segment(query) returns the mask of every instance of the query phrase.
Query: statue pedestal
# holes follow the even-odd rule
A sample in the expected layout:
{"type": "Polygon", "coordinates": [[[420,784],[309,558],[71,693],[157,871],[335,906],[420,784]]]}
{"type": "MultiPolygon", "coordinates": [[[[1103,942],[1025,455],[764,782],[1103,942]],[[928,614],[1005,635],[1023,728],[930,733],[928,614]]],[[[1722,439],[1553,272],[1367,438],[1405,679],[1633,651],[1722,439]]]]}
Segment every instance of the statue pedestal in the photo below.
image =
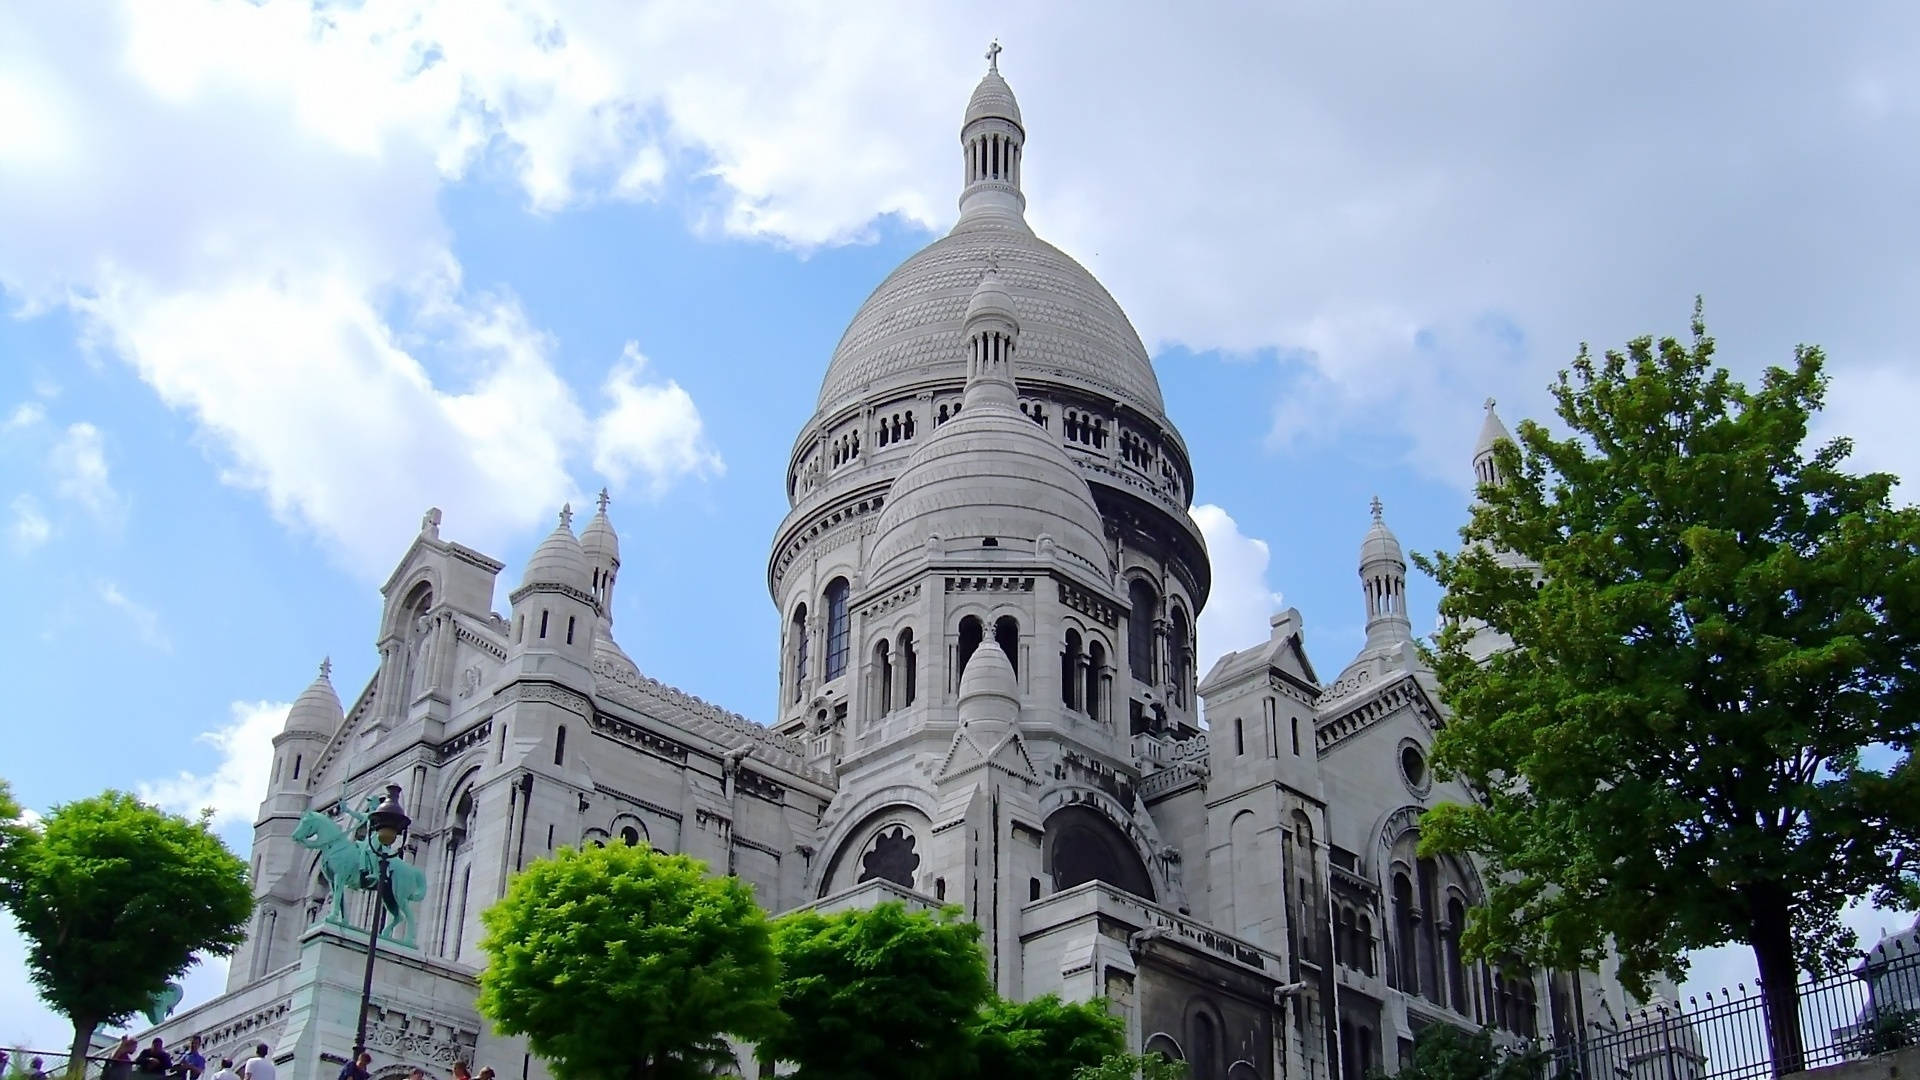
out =
{"type": "MultiPolygon", "coordinates": [[[[455,1060],[472,1062],[482,1023],[473,1007],[478,988],[473,972],[463,967],[424,958],[418,951],[381,943],[377,951],[368,1016],[367,1038],[374,1076],[399,1075],[418,1065],[433,1078],[448,1078],[455,1060]]],[[[286,1080],[333,1080],[352,1050],[366,960],[366,933],[322,922],[303,934],[284,1027],[273,1049],[286,1080]]]]}

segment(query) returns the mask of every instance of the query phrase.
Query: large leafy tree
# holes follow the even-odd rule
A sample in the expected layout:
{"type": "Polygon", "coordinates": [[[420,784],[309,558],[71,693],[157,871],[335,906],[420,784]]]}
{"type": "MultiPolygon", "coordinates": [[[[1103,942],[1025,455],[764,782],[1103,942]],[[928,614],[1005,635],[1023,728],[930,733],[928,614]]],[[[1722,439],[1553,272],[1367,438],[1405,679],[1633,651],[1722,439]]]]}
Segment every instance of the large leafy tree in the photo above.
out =
{"type": "Polygon", "coordinates": [[[1920,711],[1920,515],[1891,503],[1892,476],[1846,472],[1847,440],[1807,444],[1826,386],[1821,352],[1805,347],[1749,390],[1720,368],[1696,307],[1691,341],[1640,339],[1597,360],[1584,349],[1553,389],[1565,438],[1529,422],[1495,448],[1499,482],[1482,487],[1461,551],[1418,560],[1447,591],[1433,660],[1451,720],[1435,741],[1435,766],[1463,777],[1485,800],[1433,809],[1422,822],[1427,850],[1480,853],[1495,869],[1485,906],[1472,918],[1466,945],[1482,958],[1514,953],[1564,969],[1594,966],[1609,941],[1620,952],[1622,979],[1639,991],[1656,972],[1683,973],[1687,951],[1734,941],[1752,947],[1769,1007],[1777,1068],[1800,1064],[1797,974],[1829,969],[1856,944],[1837,916],[1856,897],[1909,906],[1920,897],[1912,858],[1920,832],[1920,778],[1910,757],[1920,711]],[[1475,634],[1503,633],[1513,645],[1478,663],[1475,634]]]}
{"type": "Polygon", "coordinates": [[[780,1005],[788,1021],[779,1033],[758,1046],[762,1060],[794,1063],[798,1080],[854,1080],[879,1076],[903,1080],[938,1080],[967,1074],[976,1020],[991,997],[991,986],[978,940],[980,929],[952,907],[939,913],[911,912],[897,902],[827,915],[806,911],[784,916],[775,923],[774,940],[781,964],[780,1005]]]}
{"type": "MultiPolygon", "coordinates": [[[[1471,1032],[1446,1024],[1433,1024],[1421,1030],[1415,1039],[1412,1057],[1392,1075],[1398,1080],[1537,1080],[1543,1074],[1544,1056],[1537,1051],[1504,1049],[1495,1047],[1490,1029],[1484,1028],[1471,1032]]],[[[1377,1070],[1369,1075],[1369,1080],[1385,1080],[1387,1073],[1377,1070]]]]}
{"type": "Polygon", "coordinates": [[[523,1035],[560,1080],[673,1080],[711,1075],[712,1068],[734,1060],[725,1035],[756,1041],[774,1029],[777,969],[767,919],[744,882],[709,876],[704,865],[690,857],[657,853],[644,846],[615,845],[577,850],[564,847],[515,876],[505,896],[482,914],[489,963],[481,974],[478,1007],[502,1033],[523,1035]]]}
{"type": "Polygon", "coordinates": [[[229,956],[243,940],[253,904],[246,862],[229,851],[203,818],[199,822],[163,812],[119,791],[57,806],[38,827],[8,832],[12,841],[0,861],[0,900],[12,914],[28,942],[28,974],[44,1001],[70,1019],[75,1031],[69,1068],[78,1069],[97,1027],[125,1021],[195,961],[196,954],[229,956]]]}
{"type": "Polygon", "coordinates": [[[1025,1002],[992,1001],[973,1024],[974,1059],[980,1076],[1000,1080],[1062,1080],[1125,1051],[1125,1024],[1109,1012],[1105,1001],[1066,1002],[1051,993],[1025,1002]]]}

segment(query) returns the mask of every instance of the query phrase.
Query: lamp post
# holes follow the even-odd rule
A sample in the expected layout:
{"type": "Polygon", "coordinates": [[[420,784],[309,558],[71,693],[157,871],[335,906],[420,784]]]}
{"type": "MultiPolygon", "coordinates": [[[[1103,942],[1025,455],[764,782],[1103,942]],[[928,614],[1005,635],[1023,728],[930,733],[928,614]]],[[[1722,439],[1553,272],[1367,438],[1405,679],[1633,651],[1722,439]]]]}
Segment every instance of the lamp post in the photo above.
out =
{"type": "Polygon", "coordinates": [[[391,784],[377,806],[368,816],[367,844],[378,863],[376,886],[367,941],[366,959],[352,1060],[356,1061],[366,1048],[366,1030],[378,937],[383,927],[387,901],[391,892],[389,861],[399,855],[411,820],[402,807],[400,785],[391,784]]]}

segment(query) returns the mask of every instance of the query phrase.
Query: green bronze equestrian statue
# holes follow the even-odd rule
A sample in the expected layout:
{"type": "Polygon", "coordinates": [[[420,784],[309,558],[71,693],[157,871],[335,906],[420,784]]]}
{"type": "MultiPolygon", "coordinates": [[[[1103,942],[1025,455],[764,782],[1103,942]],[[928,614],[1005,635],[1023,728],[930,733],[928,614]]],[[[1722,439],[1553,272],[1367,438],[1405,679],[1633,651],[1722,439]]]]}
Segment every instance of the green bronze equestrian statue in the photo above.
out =
{"type": "MultiPolygon", "coordinates": [[[[344,927],[354,928],[347,916],[345,902],[347,890],[372,891],[377,889],[380,861],[368,833],[368,817],[379,803],[378,796],[368,796],[364,807],[356,810],[343,797],[337,805],[354,823],[354,829],[345,828],[329,816],[310,810],[302,814],[291,837],[296,843],[319,852],[321,875],[330,892],[330,909],[326,921],[344,927]]],[[[388,890],[376,900],[386,908],[387,925],[380,938],[403,947],[413,947],[415,935],[415,907],[426,894],[424,872],[394,856],[388,863],[388,890]]]]}

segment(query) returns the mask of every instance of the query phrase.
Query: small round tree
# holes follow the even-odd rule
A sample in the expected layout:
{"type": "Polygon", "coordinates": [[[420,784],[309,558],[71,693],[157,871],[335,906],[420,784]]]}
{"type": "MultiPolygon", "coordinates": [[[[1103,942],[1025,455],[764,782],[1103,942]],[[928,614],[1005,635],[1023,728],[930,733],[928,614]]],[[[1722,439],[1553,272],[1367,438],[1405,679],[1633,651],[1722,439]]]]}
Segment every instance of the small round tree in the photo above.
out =
{"type": "Polygon", "coordinates": [[[1109,1012],[1105,999],[1069,1003],[1050,993],[1022,1003],[996,999],[983,1010],[974,1026],[974,1054],[980,1075],[998,1080],[1060,1080],[1092,1068],[1125,1051],[1125,1023],[1109,1012]]]}
{"type": "Polygon", "coordinates": [[[782,917],[775,925],[775,942],[782,966],[780,1004],[788,1022],[758,1049],[763,1060],[794,1063],[798,1080],[838,1080],[849,1077],[890,1077],[899,1080],[937,1080],[969,1073],[975,1024],[992,994],[977,925],[961,918],[958,907],[935,914],[908,911],[897,902],[871,908],[823,915],[808,910],[782,917]]]}
{"type": "MultiPolygon", "coordinates": [[[[39,828],[8,827],[4,856],[0,858],[0,901],[13,915],[28,942],[28,975],[45,1002],[69,1018],[75,1028],[69,1067],[77,1071],[97,1027],[126,1020],[195,962],[196,954],[230,955],[242,941],[253,904],[247,864],[224,846],[203,817],[199,822],[164,812],[119,791],[56,806],[39,828]]],[[[11,802],[0,789],[0,804],[11,802]]]]}
{"type": "Polygon", "coordinates": [[[478,1007],[501,1033],[523,1035],[560,1080],[668,1080],[705,1075],[734,1059],[724,1035],[755,1042],[776,1025],[777,969],[767,920],[748,887],[737,879],[710,877],[700,861],[619,845],[576,850],[564,847],[515,876],[505,897],[482,914],[489,963],[481,974],[478,1007]]]}

